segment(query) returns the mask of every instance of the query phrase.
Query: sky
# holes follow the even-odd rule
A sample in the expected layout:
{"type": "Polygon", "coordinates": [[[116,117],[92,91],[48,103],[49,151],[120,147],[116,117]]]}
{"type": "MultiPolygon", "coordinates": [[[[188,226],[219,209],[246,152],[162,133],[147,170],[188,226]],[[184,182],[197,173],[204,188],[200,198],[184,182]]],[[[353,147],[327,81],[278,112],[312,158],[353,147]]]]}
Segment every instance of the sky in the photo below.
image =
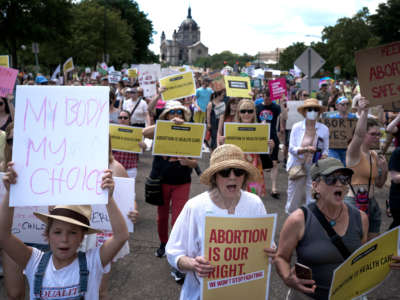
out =
{"type": "Polygon", "coordinates": [[[320,41],[322,29],[326,26],[333,26],[339,18],[352,16],[363,7],[368,7],[372,15],[380,3],[386,0],[337,0],[333,1],[301,0],[192,0],[136,0],[140,8],[152,22],[155,32],[150,49],[159,55],[160,39],[163,30],[167,39],[172,39],[173,30],[178,29],[183,20],[187,17],[189,4],[192,12],[192,17],[200,27],[201,35],[201,42],[208,48],[211,55],[226,50],[239,54],[246,53],[254,56],[260,51],[268,51],[289,46],[295,42],[303,42],[307,45],[313,41],[320,41]]]}

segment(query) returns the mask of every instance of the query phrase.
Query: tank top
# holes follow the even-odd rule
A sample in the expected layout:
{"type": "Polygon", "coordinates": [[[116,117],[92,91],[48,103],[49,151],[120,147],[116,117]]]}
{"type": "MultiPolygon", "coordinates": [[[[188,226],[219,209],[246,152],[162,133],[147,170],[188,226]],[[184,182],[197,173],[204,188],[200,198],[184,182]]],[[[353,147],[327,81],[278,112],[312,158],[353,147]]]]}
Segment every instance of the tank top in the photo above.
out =
{"type": "MultiPolygon", "coordinates": [[[[325,230],[309,208],[307,206],[307,218],[305,222],[305,229],[303,238],[299,242],[296,248],[298,262],[312,268],[312,277],[315,281],[317,286],[316,292],[308,295],[315,299],[328,299],[330,286],[334,270],[344,261],[343,257],[337,248],[331,241],[325,230]]],[[[348,207],[349,221],[348,227],[345,234],[341,237],[345,245],[351,253],[361,246],[362,234],[362,225],[360,211],[356,208],[345,204],[348,207]]]]}
{"type": "MultiPolygon", "coordinates": [[[[358,185],[362,184],[364,185],[368,185],[370,173],[370,161],[368,157],[364,154],[361,151],[360,155],[360,159],[359,163],[351,167],[350,167],[354,172],[351,183],[353,184],[351,185],[358,185]]],[[[377,159],[375,151],[371,151],[372,159],[372,167],[371,182],[371,186],[373,186],[374,185],[375,179],[378,175],[377,166],[377,159]]]]}

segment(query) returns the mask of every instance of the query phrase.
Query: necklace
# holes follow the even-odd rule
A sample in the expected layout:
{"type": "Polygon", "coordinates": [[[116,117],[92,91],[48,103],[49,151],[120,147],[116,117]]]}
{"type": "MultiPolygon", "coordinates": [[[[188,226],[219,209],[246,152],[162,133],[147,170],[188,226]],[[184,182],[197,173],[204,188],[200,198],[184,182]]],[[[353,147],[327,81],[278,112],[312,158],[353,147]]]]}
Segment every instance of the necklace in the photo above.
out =
{"type": "Polygon", "coordinates": [[[336,225],[336,221],[341,215],[343,210],[343,206],[342,204],[341,209],[338,215],[334,218],[329,217],[328,215],[321,211],[328,220],[330,225],[333,227],[336,225]]]}

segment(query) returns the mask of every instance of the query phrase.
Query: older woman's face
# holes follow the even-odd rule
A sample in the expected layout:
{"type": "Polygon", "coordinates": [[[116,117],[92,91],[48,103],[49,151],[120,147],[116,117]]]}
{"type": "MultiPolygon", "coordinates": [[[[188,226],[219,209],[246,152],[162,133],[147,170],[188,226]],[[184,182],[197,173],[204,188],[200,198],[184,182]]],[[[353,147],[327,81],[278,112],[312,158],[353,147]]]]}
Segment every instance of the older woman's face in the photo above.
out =
{"type": "Polygon", "coordinates": [[[321,176],[319,181],[313,181],[313,188],[320,196],[319,200],[328,202],[333,205],[338,205],[343,202],[344,198],[348,191],[348,185],[351,181],[351,175],[347,174],[342,171],[338,171],[325,176],[321,176]]]}
{"type": "Polygon", "coordinates": [[[231,198],[235,200],[239,194],[240,196],[240,191],[244,183],[245,175],[246,172],[241,169],[229,168],[219,171],[216,175],[216,184],[218,189],[223,197],[227,199],[231,198]]]}

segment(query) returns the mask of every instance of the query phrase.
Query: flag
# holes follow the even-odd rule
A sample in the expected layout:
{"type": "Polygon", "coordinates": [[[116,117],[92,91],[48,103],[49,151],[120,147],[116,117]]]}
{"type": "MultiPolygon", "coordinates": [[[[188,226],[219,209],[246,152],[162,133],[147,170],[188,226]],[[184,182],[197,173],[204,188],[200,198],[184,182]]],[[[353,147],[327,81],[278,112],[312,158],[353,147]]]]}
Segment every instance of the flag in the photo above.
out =
{"type": "Polygon", "coordinates": [[[59,64],[51,77],[52,80],[55,80],[57,76],[60,72],[61,65],[59,64]]]}
{"type": "Polygon", "coordinates": [[[63,65],[63,72],[66,73],[71,71],[74,70],[74,66],[72,57],[71,57],[66,60],[66,61],[63,65]]]}
{"type": "Polygon", "coordinates": [[[97,72],[101,73],[103,76],[107,75],[108,71],[108,68],[106,64],[104,63],[100,63],[102,64],[97,64],[97,69],[96,67],[97,72]]]}

